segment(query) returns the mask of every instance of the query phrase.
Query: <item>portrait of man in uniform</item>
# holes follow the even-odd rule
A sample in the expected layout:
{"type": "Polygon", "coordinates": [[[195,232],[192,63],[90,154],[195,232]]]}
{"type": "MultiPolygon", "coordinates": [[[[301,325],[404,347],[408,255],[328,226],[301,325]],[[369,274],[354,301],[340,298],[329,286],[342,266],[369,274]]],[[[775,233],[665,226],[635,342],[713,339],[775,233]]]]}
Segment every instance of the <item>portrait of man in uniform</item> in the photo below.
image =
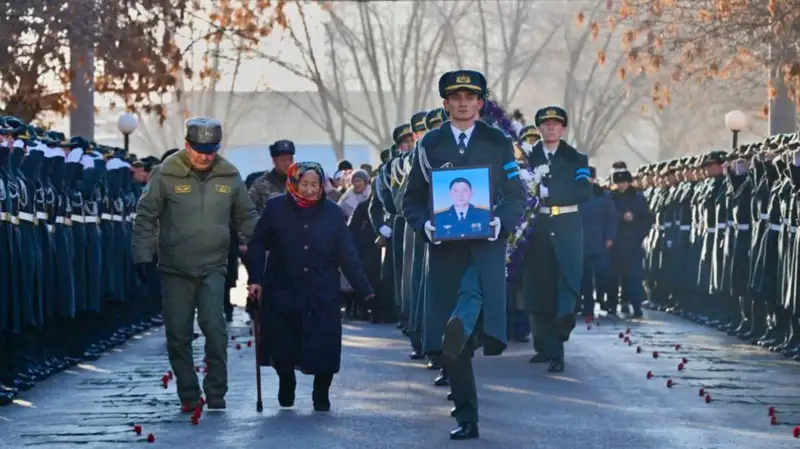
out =
{"type": "Polygon", "coordinates": [[[491,198],[489,193],[491,184],[490,171],[487,167],[471,167],[469,168],[448,168],[434,170],[432,174],[431,190],[433,213],[433,224],[436,229],[434,235],[435,240],[454,240],[485,239],[493,234],[489,224],[492,218],[491,209],[491,198]]]}

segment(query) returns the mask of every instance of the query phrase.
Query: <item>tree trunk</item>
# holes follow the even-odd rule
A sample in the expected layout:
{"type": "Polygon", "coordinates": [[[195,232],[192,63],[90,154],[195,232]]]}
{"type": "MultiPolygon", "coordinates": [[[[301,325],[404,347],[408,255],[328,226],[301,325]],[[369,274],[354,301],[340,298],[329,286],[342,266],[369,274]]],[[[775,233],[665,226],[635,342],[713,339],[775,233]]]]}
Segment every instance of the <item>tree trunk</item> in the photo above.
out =
{"type": "Polygon", "coordinates": [[[81,136],[89,140],[94,140],[95,121],[94,112],[94,71],[93,44],[87,36],[73,36],[70,41],[70,65],[72,76],[70,87],[70,92],[74,102],[73,106],[70,112],[70,136],[81,136]]]}

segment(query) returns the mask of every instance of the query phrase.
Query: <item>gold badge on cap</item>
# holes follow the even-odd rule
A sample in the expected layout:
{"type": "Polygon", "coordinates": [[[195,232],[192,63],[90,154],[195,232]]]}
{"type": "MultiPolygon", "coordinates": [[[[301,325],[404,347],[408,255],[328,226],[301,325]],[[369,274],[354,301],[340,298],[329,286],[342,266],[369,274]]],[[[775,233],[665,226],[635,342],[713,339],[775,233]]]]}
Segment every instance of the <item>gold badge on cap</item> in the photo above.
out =
{"type": "Polygon", "coordinates": [[[555,110],[553,109],[548,109],[546,112],[546,116],[556,116],[557,114],[555,110]]]}
{"type": "Polygon", "coordinates": [[[461,84],[469,84],[472,82],[470,77],[467,75],[460,75],[456,77],[456,83],[461,84]]]}

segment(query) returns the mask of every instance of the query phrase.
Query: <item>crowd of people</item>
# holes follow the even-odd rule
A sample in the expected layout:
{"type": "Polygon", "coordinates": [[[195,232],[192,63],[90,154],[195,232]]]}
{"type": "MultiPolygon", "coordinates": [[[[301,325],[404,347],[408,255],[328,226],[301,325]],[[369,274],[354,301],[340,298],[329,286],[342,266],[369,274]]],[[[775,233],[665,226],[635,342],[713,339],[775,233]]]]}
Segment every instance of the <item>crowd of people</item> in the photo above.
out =
{"type": "MultiPolygon", "coordinates": [[[[796,274],[799,257],[797,190],[800,186],[799,134],[773,136],[762,142],[643,166],[632,172],[621,160],[601,179],[584,154],[562,141],[569,122],[567,111],[554,105],[537,110],[531,125],[519,111],[509,115],[489,98],[485,77],[477,71],[459,70],[443,74],[438,85],[443,107],[418,112],[395,128],[378,168],[341,161],[331,176],[314,161],[295,161],[295,143],[280,139],[269,146],[274,168],[242,178],[235,166],[218,154],[224,129],[215,118],[188,119],[183,148],[140,160],[126,151],[31,126],[13,117],[0,117],[0,404],[7,404],[38,381],[83,360],[93,360],[138,332],[164,323],[169,357],[183,410],[227,408],[227,328],[234,315],[230,298],[242,261],[248,273],[248,312],[259,330],[258,364],[273,367],[279,378],[278,402],[283,408],[295,405],[296,372],[314,376],[313,404],[316,411],[330,411],[329,389],[341,365],[342,319],[395,324],[409,340],[410,356],[436,372],[432,383],[448,388],[457,426],[449,435],[456,440],[478,438],[478,402],[471,359],[479,348],[488,357],[502,354],[510,340],[533,341],[532,363],[546,363],[548,373],[566,370],[564,347],[579,317],[590,320],[598,314],[642,318],[644,306],[679,314],[800,361],[800,310],[796,274]],[[489,167],[491,207],[485,236],[443,240],[437,237],[430,179],[437,170],[475,166],[489,167]],[[208,371],[201,388],[191,354],[195,317],[206,339],[205,355],[208,371]]],[[[449,186],[472,189],[470,181],[460,178],[449,186]]]]}

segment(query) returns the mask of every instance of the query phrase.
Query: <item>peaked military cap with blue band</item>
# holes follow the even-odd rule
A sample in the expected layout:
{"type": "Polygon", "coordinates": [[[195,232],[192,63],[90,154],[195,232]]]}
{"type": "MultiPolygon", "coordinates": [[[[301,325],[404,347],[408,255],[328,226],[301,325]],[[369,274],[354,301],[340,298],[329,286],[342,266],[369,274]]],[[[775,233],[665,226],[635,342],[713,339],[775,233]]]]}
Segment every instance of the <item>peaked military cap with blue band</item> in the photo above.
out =
{"type": "Polygon", "coordinates": [[[409,136],[413,136],[413,132],[410,124],[404,124],[395,128],[392,134],[393,141],[397,144],[401,143],[403,139],[409,136]]]}
{"type": "Polygon", "coordinates": [[[549,106],[538,110],[535,116],[535,125],[538,127],[543,123],[548,120],[555,120],[559,122],[564,126],[568,126],[568,117],[567,113],[563,108],[556,106],[549,106]]]}
{"type": "Polygon", "coordinates": [[[446,114],[443,108],[437,108],[430,111],[426,114],[425,121],[425,125],[427,130],[431,130],[441,125],[446,119],[446,114]]]}
{"type": "Polygon", "coordinates": [[[189,118],[185,123],[185,139],[194,150],[200,153],[209,154],[217,152],[220,148],[220,145],[223,137],[222,124],[214,118],[200,117],[189,118]]]}
{"type": "Polygon", "coordinates": [[[426,125],[426,121],[427,111],[421,111],[412,115],[410,123],[412,128],[414,132],[421,132],[427,130],[426,125]]]}
{"type": "Polygon", "coordinates": [[[293,142],[289,140],[282,139],[275,142],[269,146],[270,156],[273,157],[278,157],[282,155],[294,155],[296,150],[293,142]]]}
{"type": "Polygon", "coordinates": [[[455,70],[457,71],[447,72],[442,75],[439,80],[439,91],[441,98],[446,98],[451,94],[458,91],[463,90],[475,93],[484,98],[487,93],[487,82],[485,77],[482,73],[472,70],[455,70]]]}

